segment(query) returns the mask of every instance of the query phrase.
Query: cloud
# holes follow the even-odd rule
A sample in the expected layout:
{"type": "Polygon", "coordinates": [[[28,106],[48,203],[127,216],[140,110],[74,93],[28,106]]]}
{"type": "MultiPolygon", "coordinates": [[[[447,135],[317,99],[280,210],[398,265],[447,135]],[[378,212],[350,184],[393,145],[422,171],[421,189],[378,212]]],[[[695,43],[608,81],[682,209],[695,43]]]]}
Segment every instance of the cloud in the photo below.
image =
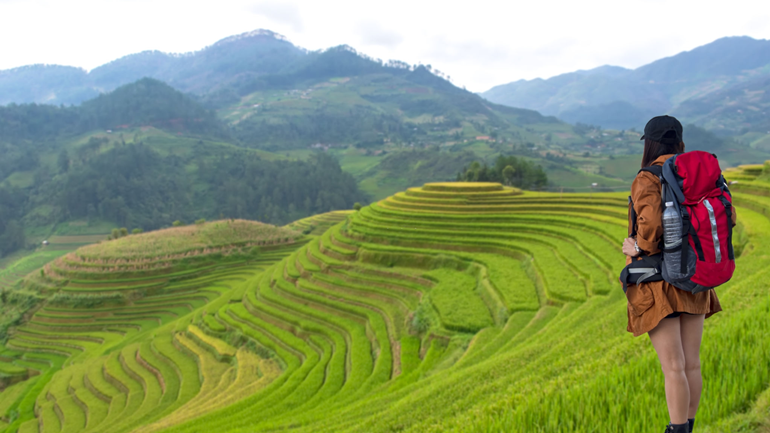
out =
{"type": "Polygon", "coordinates": [[[251,12],[266,18],[278,24],[286,25],[296,32],[302,32],[305,26],[299,8],[296,4],[279,1],[268,0],[270,1],[263,1],[253,5],[249,8],[251,12]]]}
{"type": "Polygon", "coordinates": [[[398,46],[403,42],[404,38],[402,35],[390,29],[386,28],[380,23],[376,21],[368,20],[360,23],[357,27],[357,32],[363,45],[378,46],[389,48],[394,48],[398,46]]]}

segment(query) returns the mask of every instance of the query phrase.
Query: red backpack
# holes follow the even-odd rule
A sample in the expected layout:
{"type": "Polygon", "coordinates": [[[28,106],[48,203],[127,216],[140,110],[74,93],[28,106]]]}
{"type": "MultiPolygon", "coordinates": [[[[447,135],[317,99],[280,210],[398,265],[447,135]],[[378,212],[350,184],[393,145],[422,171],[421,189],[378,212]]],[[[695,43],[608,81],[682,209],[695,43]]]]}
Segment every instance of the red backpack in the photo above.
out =
{"type": "MultiPolygon", "coordinates": [[[[641,169],[657,175],[661,182],[661,195],[664,213],[668,204],[676,212],[677,218],[669,221],[668,226],[674,221],[674,230],[679,229],[681,242],[672,246],[661,244],[662,254],[643,257],[625,268],[620,276],[625,289],[627,284],[638,284],[642,282],[665,280],[681,290],[697,293],[711,289],[729,281],[736,269],[732,241],[732,198],[715,155],[700,150],[671,156],[662,166],[652,166],[641,169]]],[[[629,196],[631,236],[635,235],[636,216],[629,196]]]]}

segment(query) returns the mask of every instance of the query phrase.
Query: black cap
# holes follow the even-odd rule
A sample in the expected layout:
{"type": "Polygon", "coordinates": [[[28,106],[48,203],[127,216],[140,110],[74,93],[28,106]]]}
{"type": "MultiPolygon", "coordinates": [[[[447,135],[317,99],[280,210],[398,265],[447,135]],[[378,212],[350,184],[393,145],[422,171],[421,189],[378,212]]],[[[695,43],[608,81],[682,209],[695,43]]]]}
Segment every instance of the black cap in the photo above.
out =
{"type": "Polygon", "coordinates": [[[641,138],[642,140],[646,138],[658,142],[665,144],[677,144],[682,142],[683,128],[681,124],[676,118],[666,115],[653,117],[646,125],[644,129],[644,134],[641,138]],[[674,137],[663,137],[670,131],[674,131],[675,135],[674,137]]]}

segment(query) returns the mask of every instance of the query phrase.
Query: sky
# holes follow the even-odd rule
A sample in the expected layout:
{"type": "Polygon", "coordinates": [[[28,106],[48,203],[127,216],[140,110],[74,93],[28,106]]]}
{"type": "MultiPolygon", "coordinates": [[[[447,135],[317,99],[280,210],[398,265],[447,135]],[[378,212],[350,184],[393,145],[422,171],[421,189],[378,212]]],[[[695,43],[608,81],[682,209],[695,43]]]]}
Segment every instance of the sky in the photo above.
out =
{"type": "Polygon", "coordinates": [[[199,50],[223,38],[256,29],[268,29],[286,36],[293,43],[311,51],[346,44],[374,58],[428,64],[450,76],[454,84],[479,93],[497,85],[523,79],[545,78],[580,69],[588,69],[608,64],[632,68],[703,45],[722,37],[745,35],[760,39],[770,39],[770,3],[766,0],[733,0],[728,3],[705,0],[551,0],[523,1],[477,0],[460,2],[424,0],[323,0],[208,0],[0,0],[0,70],[36,63],[68,65],[90,69],[128,54],[148,50],[179,53],[199,50]]]}

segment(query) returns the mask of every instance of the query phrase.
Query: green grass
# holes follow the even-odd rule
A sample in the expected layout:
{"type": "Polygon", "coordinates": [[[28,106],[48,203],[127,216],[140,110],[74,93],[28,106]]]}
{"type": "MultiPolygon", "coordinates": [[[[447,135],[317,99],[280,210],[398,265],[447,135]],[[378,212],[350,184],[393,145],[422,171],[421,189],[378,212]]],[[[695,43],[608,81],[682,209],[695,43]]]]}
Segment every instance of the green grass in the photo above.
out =
{"type": "Polygon", "coordinates": [[[476,292],[477,279],[467,273],[445,269],[441,269],[425,273],[427,277],[437,280],[437,284],[430,290],[430,298],[440,317],[443,325],[450,329],[465,332],[475,332],[494,323],[487,307],[476,292]]]}
{"type": "Polygon", "coordinates": [[[43,249],[39,250],[27,255],[17,255],[18,258],[10,257],[8,261],[0,267],[0,287],[5,287],[13,285],[20,279],[32,272],[38,269],[44,265],[64,255],[67,251],[43,249]]]}

